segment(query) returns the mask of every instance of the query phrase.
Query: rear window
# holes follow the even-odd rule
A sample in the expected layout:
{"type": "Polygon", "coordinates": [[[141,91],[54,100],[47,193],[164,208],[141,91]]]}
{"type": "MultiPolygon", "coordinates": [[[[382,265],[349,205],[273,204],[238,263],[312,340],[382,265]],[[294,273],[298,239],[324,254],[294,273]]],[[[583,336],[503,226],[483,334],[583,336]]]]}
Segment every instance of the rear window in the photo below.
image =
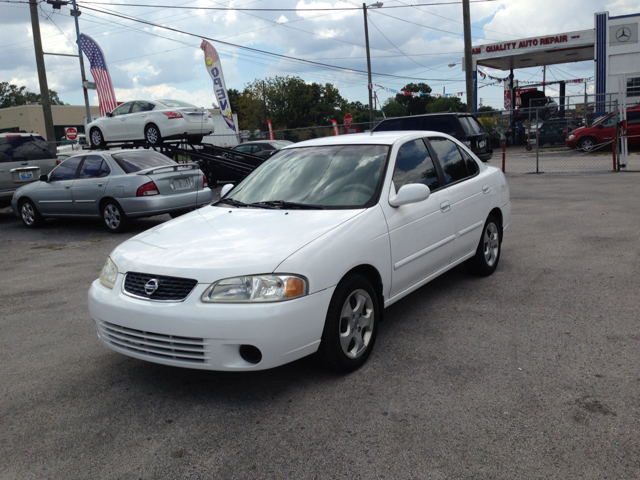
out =
{"type": "Polygon", "coordinates": [[[198,108],[193,105],[186,102],[176,100],[166,99],[160,99],[162,100],[157,100],[157,102],[171,108],[185,107],[189,107],[198,108]]]}
{"type": "Polygon", "coordinates": [[[123,152],[112,155],[117,164],[128,174],[155,167],[167,166],[171,166],[177,163],[164,155],[153,151],[144,150],[139,151],[123,152]]]}
{"type": "Polygon", "coordinates": [[[16,136],[8,135],[4,137],[0,137],[0,162],[9,162],[25,160],[34,160],[51,159],[56,158],[56,154],[48,143],[40,136],[22,136],[18,135],[16,136]]]}
{"type": "Polygon", "coordinates": [[[461,116],[459,118],[461,123],[468,134],[475,135],[483,133],[483,130],[478,121],[474,117],[470,116],[461,116]]]}

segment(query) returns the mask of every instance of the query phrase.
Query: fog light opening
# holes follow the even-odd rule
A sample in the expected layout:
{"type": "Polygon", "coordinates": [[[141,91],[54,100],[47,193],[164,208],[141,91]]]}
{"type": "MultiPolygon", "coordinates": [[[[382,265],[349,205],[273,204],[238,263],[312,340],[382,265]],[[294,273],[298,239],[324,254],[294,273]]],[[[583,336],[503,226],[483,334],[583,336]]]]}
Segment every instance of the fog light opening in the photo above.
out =
{"type": "Polygon", "coordinates": [[[257,364],[262,360],[262,354],[260,350],[256,347],[251,345],[241,345],[239,349],[240,356],[248,363],[257,364]]]}

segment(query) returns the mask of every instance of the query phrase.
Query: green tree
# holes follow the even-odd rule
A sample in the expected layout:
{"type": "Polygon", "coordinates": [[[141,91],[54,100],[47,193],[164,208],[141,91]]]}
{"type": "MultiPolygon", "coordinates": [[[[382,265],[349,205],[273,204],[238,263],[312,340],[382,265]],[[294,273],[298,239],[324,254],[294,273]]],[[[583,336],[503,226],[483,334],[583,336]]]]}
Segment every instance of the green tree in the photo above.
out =
{"type": "MultiPolygon", "coordinates": [[[[19,87],[16,85],[5,82],[0,82],[0,108],[4,108],[28,104],[41,102],[41,95],[31,92],[24,86],[19,87]]],[[[49,89],[49,97],[51,105],[64,105],[55,91],[49,89]]]]}
{"type": "MultiPolygon", "coordinates": [[[[434,101],[434,98],[429,95],[412,96],[397,94],[395,100],[401,105],[405,106],[407,115],[415,115],[424,114],[428,105],[434,101]]],[[[430,94],[433,90],[425,83],[417,83],[419,84],[410,83],[402,88],[403,91],[430,94]]]]}
{"type": "Polygon", "coordinates": [[[393,98],[389,98],[384,102],[383,111],[387,117],[399,117],[407,115],[407,108],[403,105],[393,98]]]}
{"type": "Polygon", "coordinates": [[[467,112],[467,105],[461,101],[459,97],[455,96],[451,97],[442,97],[433,99],[433,101],[426,106],[426,113],[449,112],[467,112]]]}

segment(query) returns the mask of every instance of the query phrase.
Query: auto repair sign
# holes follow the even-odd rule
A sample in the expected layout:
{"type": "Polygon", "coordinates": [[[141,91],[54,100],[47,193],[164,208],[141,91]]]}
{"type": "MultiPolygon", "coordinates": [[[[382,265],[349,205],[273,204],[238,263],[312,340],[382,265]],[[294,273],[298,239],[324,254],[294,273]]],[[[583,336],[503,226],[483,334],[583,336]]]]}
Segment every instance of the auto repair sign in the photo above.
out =
{"type": "Polygon", "coordinates": [[[201,48],[204,52],[205,56],[205,63],[208,71],[213,81],[215,94],[220,108],[221,114],[230,129],[236,131],[226,87],[221,67],[219,55],[213,46],[204,39],[201,44],[201,48]]]}

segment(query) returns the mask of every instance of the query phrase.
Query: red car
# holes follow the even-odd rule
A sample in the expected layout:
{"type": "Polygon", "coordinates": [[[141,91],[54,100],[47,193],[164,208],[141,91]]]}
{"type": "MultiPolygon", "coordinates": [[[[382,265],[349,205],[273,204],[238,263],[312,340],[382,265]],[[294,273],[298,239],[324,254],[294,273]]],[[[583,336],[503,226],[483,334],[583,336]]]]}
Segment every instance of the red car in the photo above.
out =
{"type": "MultiPolygon", "coordinates": [[[[615,136],[615,125],[617,116],[613,113],[606,116],[590,127],[581,127],[569,133],[566,139],[566,146],[572,149],[579,148],[586,152],[597,149],[601,144],[605,144],[612,141],[615,136]]],[[[627,110],[627,131],[628,145],[640,145],[640,108],[635,107],[627,110]]],[[[609,148],[611,146],[602,148],[609,148]]]]}

